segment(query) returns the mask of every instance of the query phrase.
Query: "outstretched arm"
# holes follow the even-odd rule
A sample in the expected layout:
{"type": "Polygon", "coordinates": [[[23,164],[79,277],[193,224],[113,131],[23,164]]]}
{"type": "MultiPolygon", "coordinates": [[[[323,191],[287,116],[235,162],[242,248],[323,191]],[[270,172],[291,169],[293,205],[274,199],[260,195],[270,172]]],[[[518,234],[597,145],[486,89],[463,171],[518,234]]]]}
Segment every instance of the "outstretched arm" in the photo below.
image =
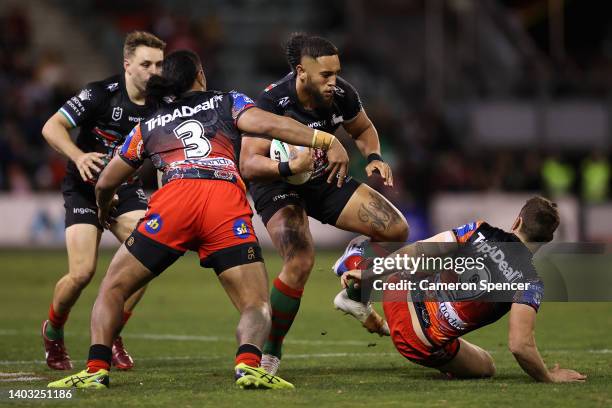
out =
{"type": "Polygon", "coordinates": [[[534,333],[536,314],[535,309],[529,305],[517,303],[513,303],[510,311],[509,326],[509,334],[508,345],[510,350],[521,367],[524,371],[537,381],[544,382],[585,382],[587,376],[570,369],[561,369],[557,363],[553,369],[549,370],[542,359],[536,345],[534,333]]]}
{"type": "Polygon", "coordinates": [[[109,226],[109,213],[112,206],[113,198],[118,187],[138,170],[127,163],[118,155],[113,158],[102,172],[96,185],[95,189],[99,220],[102,226],[108,228],[109,226]]]}

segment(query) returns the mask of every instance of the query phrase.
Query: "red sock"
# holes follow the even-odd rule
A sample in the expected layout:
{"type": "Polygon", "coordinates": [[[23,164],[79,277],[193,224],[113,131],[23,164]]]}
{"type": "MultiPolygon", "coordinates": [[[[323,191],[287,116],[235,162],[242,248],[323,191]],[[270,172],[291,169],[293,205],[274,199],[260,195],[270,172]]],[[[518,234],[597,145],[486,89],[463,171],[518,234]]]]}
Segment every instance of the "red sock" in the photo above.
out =
{"type": "Polygon", "coordinates": [[[238,349],[235,360],[235,365],[242,363],[252,367],[259,367],[261,359],[262,353],[260,349],[256,346],[251,344],[246,343],[241,345],[238,349]]]}
{"type": "Polygon", "coordinates": [[[110,365],[108,362],[101,360],[95,359],[93,360],[88,360],[87,363],[87,369],[88,373],[94,373],[101,369],[103,369],[109,371],[110,369],[110,365]]]}
{"type": "Polygon", "coordinates": [[[125,325],[132,315],[132,312],[123,310],[123,314],[122,323],[122,327],[125,326],[125,325]]]}
{"type": "Polygon", "coordinates": [[[64,325],[68,318],[69,314],[69,312],[68,312],[64,314],[59,314],[55,311],[53,307],[53,302],[50,306],[48,314],[48,318],[50,323],[55,329],[59,329],[63,328],[64,325]]]}

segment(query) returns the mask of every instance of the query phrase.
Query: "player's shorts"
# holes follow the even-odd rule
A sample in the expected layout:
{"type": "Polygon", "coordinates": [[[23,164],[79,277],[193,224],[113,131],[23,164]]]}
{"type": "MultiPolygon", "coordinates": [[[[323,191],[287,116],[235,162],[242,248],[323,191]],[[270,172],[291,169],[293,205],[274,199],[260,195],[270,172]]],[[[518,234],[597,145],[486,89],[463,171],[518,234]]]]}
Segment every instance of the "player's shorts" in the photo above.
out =
{"type": "MultiPolygon", "coordinates": [[[[64,200],[64,206],[66,211],[65,218],[65,227],[67,228],[72,225],[77,224],[88,224],[96,226],[99,229],[103,229],[98,220],[98,208],[96,203],[94,186],[68,176],[66,176],[62,183],[62,192],[64,200]]],[[[139,183],[134,184],[124,184],[119,187],[117,193],[119,200],[115,208],[111,213],[111,217],[117,217],[128,212],[147,209],[147,198],[139,183]]]]}
{"type": "Polygon", "coordinates": [[[249,190],[253,198],[256,211],[266,226],[273,215],[279,210],[286,206],[293,205],[304,208],[307,214],[325,224],[335,225],[342,211],[361,183],[349,176],[339,189],[335,183],[327,183],[327,177],[324,175],[301,185],[293,185],[281,180],[268,183],[252,183],[249,190]]]}
{"type": "Polygon", "coordinates": [[[195,179],[180,179],[169,182],[152,195],[146,214],[125,243],[128,250],[153,273],[158,275],[188,250],[198,252],[201,265],[208,268],[213,268],[218,275],[229,268],[250,263],[263,261],[260,248],[252,224],[252,211],[243,189],[230,181],[195,179]]]}
{"type": "Polygon", "coordinates": [[[428,367],[437,368],[449,362],[457,355],[461,342],[456,338],[442,345],[434,344],[422,328],[417,314],[423,313],[423,303],[408,302],[409,291],[393,291],[391,296],[384,295],[383,307],[386,319],[389,326],[391,338],[398,352],[407,359],[417,364],[428,367]]]}

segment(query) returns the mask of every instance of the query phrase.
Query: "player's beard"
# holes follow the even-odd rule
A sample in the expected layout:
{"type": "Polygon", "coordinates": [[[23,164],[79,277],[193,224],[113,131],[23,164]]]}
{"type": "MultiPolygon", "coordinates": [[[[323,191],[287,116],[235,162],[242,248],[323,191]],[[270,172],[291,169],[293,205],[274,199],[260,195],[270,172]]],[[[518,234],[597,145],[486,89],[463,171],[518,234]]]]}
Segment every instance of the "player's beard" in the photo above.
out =
{"type": "Polygon", "coordinates": [[[318,89],[318,88],[308,81],[307,81],[304,88],[311,98],[312,98],[313,104],[317,110],[330,110],[332,106],[333,102],[333,95],[330,99],[325,99],[322,93],[318,89]]]}

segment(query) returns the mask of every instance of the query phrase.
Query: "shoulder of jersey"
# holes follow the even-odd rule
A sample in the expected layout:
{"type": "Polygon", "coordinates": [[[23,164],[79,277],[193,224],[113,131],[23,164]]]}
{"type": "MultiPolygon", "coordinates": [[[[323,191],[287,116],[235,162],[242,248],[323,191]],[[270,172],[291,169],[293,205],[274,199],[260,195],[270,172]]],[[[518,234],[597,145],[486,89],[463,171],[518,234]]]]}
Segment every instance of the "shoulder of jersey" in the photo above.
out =
{"type": "Polygon", "coordinates": [[[338,76],[337,78],[337,82],[336,84],[334,93],[339,97],[344,98],[346,95],[347,91],[352,90],[350,91],[354,90],[353,86],[347,81],[342,78],[343,77],[338,76]]]}
{"type": "Polygon", "coordinates": [[[97,87],[102,90],[103,90],[110,95],[116,93],[120,91],[121,87],[120,75],[115,75],[100,81],[90,83],[92,86],[97,87]]]}

